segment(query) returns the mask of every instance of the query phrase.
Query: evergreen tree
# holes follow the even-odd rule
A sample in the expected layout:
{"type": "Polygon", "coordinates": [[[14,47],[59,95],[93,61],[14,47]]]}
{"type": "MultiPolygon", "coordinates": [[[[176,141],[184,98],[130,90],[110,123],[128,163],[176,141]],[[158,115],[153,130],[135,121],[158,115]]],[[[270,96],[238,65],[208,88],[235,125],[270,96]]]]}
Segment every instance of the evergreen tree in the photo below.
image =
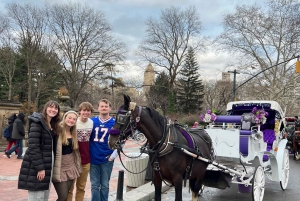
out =
{"type": "Polygon", "coordinates": [[[155,80],[154,85],[150,87],[150,89],[148,93],[146,93],[146,95],[149,107],[160,110],[163,112],[163,115],[166,115],[168,111],[169,103],[169,79],[168,75],[164,72],[163,72],[159,74],[155,80]]]}
{"type": "Polygon", "coordinates": [[[184,113],[195,113],[201,111],[201,104],[203,103],[202,99],[204,95],[203,93],[204,87],[201,80],[199,78],[200,74],[199,73],[199,68],[198,64],[196,60],[195,54],[192,48],[189,48],[188,52],[186,56],[184,65],[181,71],[180,72],[180,77],[177,84],[176,93],[178,106],[180,106],[179,110],[183,112],[184,113]]]}

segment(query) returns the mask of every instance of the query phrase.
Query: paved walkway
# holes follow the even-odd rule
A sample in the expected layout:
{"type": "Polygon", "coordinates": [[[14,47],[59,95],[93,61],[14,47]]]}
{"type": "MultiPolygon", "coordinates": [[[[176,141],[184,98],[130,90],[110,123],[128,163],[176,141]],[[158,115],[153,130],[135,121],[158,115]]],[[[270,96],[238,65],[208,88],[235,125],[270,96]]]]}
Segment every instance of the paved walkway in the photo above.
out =
{"type": "MultiPolygon", "coordinates": [[[[21,190],[17,189],[17,185],[19,172],[22,160],[16,159],[16,155],[11,155],[11,158],[9,159],[5,156],[3,151],[1,149],[0,156],[0,200],[11,201],[27,201],[27,196],[28,194],[26,190],[21,190]]],[[[115,200],[117,190],[117,186],[119,170],[125,170],[122,165],[118,156],[115,160],[111,178],[110,183],[110,200],[115,200]]],[[[131,141],[127,141],[123,149],[125,153],[139,153],[139,149],[140,145],[136,144],[137,143],[131,141]]],[[[88,179],[85,196],[86,201],[90,200],[91,196],[91,189],[90,180],[88,179]]],[[[51,187],[49,201],[55,201],[57,198],[57,196],[54,188],[52,184],[51,187]]],[[[124,175],[124,191],[126,191],[126,172],[124,175]]],[[[125,165],[126,158],[123,154],[122,159],[125,165]]]]}

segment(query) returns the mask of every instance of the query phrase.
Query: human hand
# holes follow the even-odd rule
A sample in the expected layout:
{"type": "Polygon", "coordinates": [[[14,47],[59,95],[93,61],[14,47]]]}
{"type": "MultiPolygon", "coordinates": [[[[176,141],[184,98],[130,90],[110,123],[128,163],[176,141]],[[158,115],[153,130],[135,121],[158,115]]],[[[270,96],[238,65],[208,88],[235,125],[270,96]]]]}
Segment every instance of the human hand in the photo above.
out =
{"type": "Polygon", "coordinates": [[[42,170],[38,172],[37,177],[38,180],[41,181],[45,178],[45,170],[42,170]]]}
{"type": "Polygon", "coordinates": [[[109,157],[108,160],[109,162],[113,162],[111,161],[115,160],[109,157]]]}

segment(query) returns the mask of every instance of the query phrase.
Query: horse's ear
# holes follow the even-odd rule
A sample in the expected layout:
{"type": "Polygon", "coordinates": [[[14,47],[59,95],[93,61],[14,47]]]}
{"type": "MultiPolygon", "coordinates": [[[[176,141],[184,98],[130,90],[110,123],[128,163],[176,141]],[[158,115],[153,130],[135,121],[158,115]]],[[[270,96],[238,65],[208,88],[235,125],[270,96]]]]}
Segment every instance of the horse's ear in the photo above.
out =
{"type": "Polygon", "coordinates": [[[124,95],[124,104],[125,108],[123,108],[128,110],[129,108],[129,104],[131,101],[130,97],[128,95],[124,95]]]}

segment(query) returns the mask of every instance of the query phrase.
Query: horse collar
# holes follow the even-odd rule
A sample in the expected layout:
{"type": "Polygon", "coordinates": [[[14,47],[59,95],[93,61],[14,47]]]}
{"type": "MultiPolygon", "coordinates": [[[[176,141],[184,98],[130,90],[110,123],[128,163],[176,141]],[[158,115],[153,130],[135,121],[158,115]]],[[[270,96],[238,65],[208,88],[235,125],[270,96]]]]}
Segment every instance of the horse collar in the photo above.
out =
{"type": "Polygon", "coordinates": [[[139,110],[138,115],[136,118],[136,122],[137,124],[140,120],[140,117],[142,109],[142,107],[140,106],[138,106],[139,110]]]}

